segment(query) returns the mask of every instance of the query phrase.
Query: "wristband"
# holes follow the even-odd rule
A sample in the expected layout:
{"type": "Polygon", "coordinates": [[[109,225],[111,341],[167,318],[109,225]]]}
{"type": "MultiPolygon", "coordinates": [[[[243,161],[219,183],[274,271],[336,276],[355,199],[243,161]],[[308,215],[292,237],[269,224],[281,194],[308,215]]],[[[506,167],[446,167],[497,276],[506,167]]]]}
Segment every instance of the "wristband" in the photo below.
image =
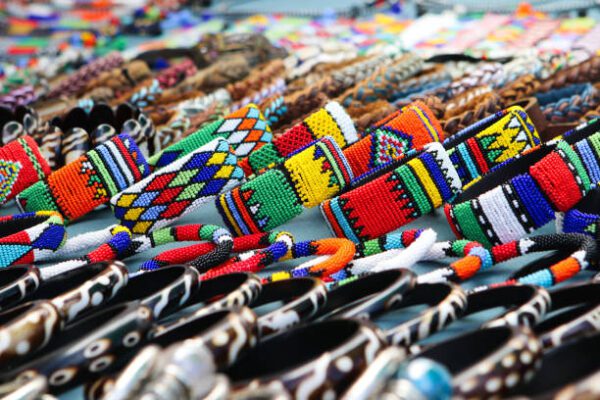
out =
{"type": "Polygon", "coordinates": [[[240,183],[243,178],[243,172],[236,164],[238,159],[232,152],[228,142],[224,139],[218,138],[155,172],[112,197],[110,201],[116,218],[120,220],[122,225],[127,227],[135,234],[145,234],[154,229],[160,228],[170,224],[215,198],[218,194],[240,183]]]}
{"type": "Polygon", "coordinates": [[[48,164],[41,154],[37,144],[30,136],[27,135],[15,140],[0,148],[0,205],[13,198],[27,188],[39,181],[44,179],[49,175],[51,171],[48,164]]]}
{"type": "Polygon", "coordinates": [[[39,211],[0,217],[0,268],[18,264],[27,264],[47,258],[65,243],[67,234],[62,216],[58,213],[50,211],[39,211]]]}
{"type": "Polygon", "coordinates": [[[251,305],[253,309],[274,302],[280,302],[284,304],[273,311],[263,315],[259,313],[258,324],[258,333],[261,340],[266,337],[281,332],[310,319],[324,306],[327,300],[327,291],[325,286],[321,280],[314,278],[295,278],[271,282],[264,284],[259,295],[251,305]]]}
{"type": "Polygon", "coordinates": [[[310,115],[301,122],[291,128],[268,144],[253,152],[244,160],[239,163],[247,175],[256,174],[283,162],[286,158],[315,141],[329,136],[342,148],[358,140],[356,129],[350,117],[337,102],[329,102],[322,108],[310,115]]]}
{"type": "Polygon", "coordinates": [[[259,148],[272,140],[272,134],[269,126],[258,108],[253,104],[242,108],[215,122],[210,124],[178,142],[155,154],[147,161],[155,169],[161,168],[201,147],[217,138],[226,139],[234,150],[235,155],[241,158],[245,157],[254,150],[259,148]]]}
{"type": "Polygon", "coordinates": [[[522,327],[501,326],[473,331],[442,342],[431,347],[420,353],[415,357],[433,360],[445,366],[453,376],[452,382],[453,390],[453,395],[462,398],[487,398],[495,396],[501,396],[520,382],[528,381],[533,376],[537,362],[541,356],[541,347],[538,341],[528,328],[522,327]]]}
{"type": "Polygon", "coordinates": [[[21,193],[17,197],[19,208],[25,211],[52,210],[60,212],[68,222],[81,217],[110,200],[110,197],[125,189],[148,174],[149,169],[140,151],[133,140],[128,135],[119,135],[90,151],[76,161],[63,167],[49,175],[46,182],[38,182],[21,193]]]}
{"type": "Polygon", "coordinates": [[[345,159],[339,147],[332,139],[326,137],[315,142],[287,158],[282,164],[259,175],[229,192],[219,196],[216,202],[217,207],[224,220],[234,233],[239,236],[271,230],[301,214],[305,207],[310,208],[335,195],[348,185],[352,176],[345,159]]]}
{"type": "Polygon", "coordinates": [[[552,306],[550,310],[553,314],[533,328],[535,334],[539,337],[544,350],[561,346],[565,343],[599,331],[597,321],[600,316],[600,297],[599,293],[600,283],[584,283],[571,285],[551,291],[550,295],[552,306]]]}
{"type": "Polygon", "coordinates": [[[245,387],[260,387],[264,386],[277,387],[297,398],[317,398],[327,391],[334,397],[340,396],[374,359],[384,345],[379,331],[363,323],[353,320],[332,320],[303,326],[283,333],[260,343],[224,372],[231,379],[234,392],[245,387]],[[319,379],[315,380],[315,372],[318,372],[319,379]]]}
{"type": "Polygon", "coordinates": [[[461,316],[467,306],[466,294],[459,286],[449,283],[437,283],[435,284],[418,284],[402,298],[400,302],[396,303],[393,309],[395,310],[420,304],[426,304],[430,306],[416,317],[386,330],[385,335],[390,344],[401,346],[409,346],[441,330],[461,316]]]}
{"type": "Polygon", "coordinates": [[[454,196],[455,192],[460,189],[460,181],[445,151],[440,143],[432,143],[425,146],[425,150],[392,170],[321,204],[321,211],[334,234],[339,237],[346,237],[355,242],[359,242],[375,238],[394,230],[435,209],[454,196]]]}
{"type": "Polygon", "coordinates": [[[597,228],[597,224],[600,219],[600,206],[597,205],[600,203],[600,188],[594,187],[572,208],[563,214],[557,215],[556,224],[556,228],[557,232],[574,233],[579,233],[586,234],[595,238],[598,232],[597,228]]]}
{"type": "Polygon", "coordinates": [[[32,265],[22,265],[0,270],[0,310],[7,309],[27,298],[30,294],[36,291],[40,285],[41,278],[39,269],[32,265]]]}

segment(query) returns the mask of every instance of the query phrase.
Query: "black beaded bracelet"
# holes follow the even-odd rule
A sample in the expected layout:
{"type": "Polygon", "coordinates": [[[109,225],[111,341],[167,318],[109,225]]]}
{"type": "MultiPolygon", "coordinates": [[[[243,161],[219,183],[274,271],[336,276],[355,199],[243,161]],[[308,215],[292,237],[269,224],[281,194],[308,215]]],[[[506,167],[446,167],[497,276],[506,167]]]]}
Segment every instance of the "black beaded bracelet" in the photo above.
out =
{"type": "Polygon", "coordinates": [[[6,309],[19,303],[25,299],[29,295],[37,290],[40,284],[40,273],[37,267],[31,265],[26,266],[14,266],[0,270],[0,310],[6,309]]]}
{"type": "Polygon", "coordinates": [[[302,326],[282,333],[261,342],[224,372],[231,379],[233,392],[249,387],[277,387],[282,392],[287,392],[295,398],[305,399],[334,398],[340,396],[373,360],[385,344],[379,330],[356,320],[331,320],[302,326]]]}

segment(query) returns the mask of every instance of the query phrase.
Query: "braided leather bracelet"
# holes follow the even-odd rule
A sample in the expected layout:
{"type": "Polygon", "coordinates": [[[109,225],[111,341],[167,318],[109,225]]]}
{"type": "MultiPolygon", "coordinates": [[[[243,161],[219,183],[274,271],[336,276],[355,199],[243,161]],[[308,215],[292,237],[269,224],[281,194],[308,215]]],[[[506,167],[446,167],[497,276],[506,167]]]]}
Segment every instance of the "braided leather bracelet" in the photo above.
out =
{"type": "Polygon", "coordinates": [[[109,201],[110,197],[125,189],[148,174],[149,169],[140,151],[133,140],[127,135],[119,135],[90,151],[74,162],[50,174],[45,182],[38,182],[21,193],[17,197],[19,207],[25,211],[52,210],[59,211],[67,221],[78,219],[103,204],[109,201]]]}
{"type": "Polygon", "coordinates": [[[237,158],[231,149],[227,140],[218,138],[205,145],[176,160],[167,166],[155,171],[150,175],[117,194],[110,200],[115,216],[135,234],[145,234],[153,230],[170,224],[215,198],[219,194],[240,183],[244,176],[243,171],[237,165],[237,158]]]}

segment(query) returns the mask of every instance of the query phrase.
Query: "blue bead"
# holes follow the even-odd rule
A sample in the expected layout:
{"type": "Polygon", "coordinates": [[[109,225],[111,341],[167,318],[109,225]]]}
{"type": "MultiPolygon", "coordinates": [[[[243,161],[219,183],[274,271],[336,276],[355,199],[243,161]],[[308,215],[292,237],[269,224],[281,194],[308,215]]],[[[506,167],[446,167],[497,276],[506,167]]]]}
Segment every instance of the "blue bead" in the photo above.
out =
{"type": "Polygon", "coordinates": [[[452,377],[448,370],[441,364],[426,358],[418,358],[404,364],[398,371],[396,378],[409,381],[413,385],[415,390],[421,393],[423,397],[429,400],[449,400],[452,396],[452,377]]]}

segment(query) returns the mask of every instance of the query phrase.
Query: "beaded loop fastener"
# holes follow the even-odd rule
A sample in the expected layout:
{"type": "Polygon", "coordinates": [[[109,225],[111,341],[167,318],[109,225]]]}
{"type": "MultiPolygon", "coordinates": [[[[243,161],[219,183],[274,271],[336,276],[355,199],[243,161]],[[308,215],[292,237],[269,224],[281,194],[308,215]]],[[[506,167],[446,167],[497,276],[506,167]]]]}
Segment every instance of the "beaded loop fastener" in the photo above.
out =
{"type": "Polygon", "coordinates": [[[305,207],[310,208],[335,195],[345,188],[352,178],[350,170],[340,149],[333,139],[327,137],[317,141],[293,154],[280,165],[261,174],[229,192],[219,196],[216,205],[224,220],[236,235],[255,233],[271,230],[301,214],[305,207]]]}
{"type": "Polygon", "coordinates": [[[36,183],[18,195],[17,200],[20,209],[27,211],[52,210],[60,212],[67,221],[73,221],[92,211],[97,207],[109,201],[111,197],[143,178],[149,173],[149,169],[143,156],[134,141],[127,135],[119,135],[90,151],[75,161],[50,174],[46,181],[36,183]]]}
{"type": "Polygon", "coordinates": [[[51,171],[47,162],[41,154],[36,143],[30,136],[27,135],[15,140],[0,148],[0,205],[11,199],[33,184],[44,179],[49,175],[51,171]]]}
{"type": "Polygon", "coordinates": [[[209,143],[174,161],[167,166],[155,171],[147,177],[114,196],[110,201],[116,218],[120,220],[122,225],[127,226],[135,234],[146,234],[152,230],[166,226],[210,201],[215,199],[217,195],[240,183],[244,177],[243,171],[237,165],[237,158],[226,139],[218,138],[209,143]]]}

